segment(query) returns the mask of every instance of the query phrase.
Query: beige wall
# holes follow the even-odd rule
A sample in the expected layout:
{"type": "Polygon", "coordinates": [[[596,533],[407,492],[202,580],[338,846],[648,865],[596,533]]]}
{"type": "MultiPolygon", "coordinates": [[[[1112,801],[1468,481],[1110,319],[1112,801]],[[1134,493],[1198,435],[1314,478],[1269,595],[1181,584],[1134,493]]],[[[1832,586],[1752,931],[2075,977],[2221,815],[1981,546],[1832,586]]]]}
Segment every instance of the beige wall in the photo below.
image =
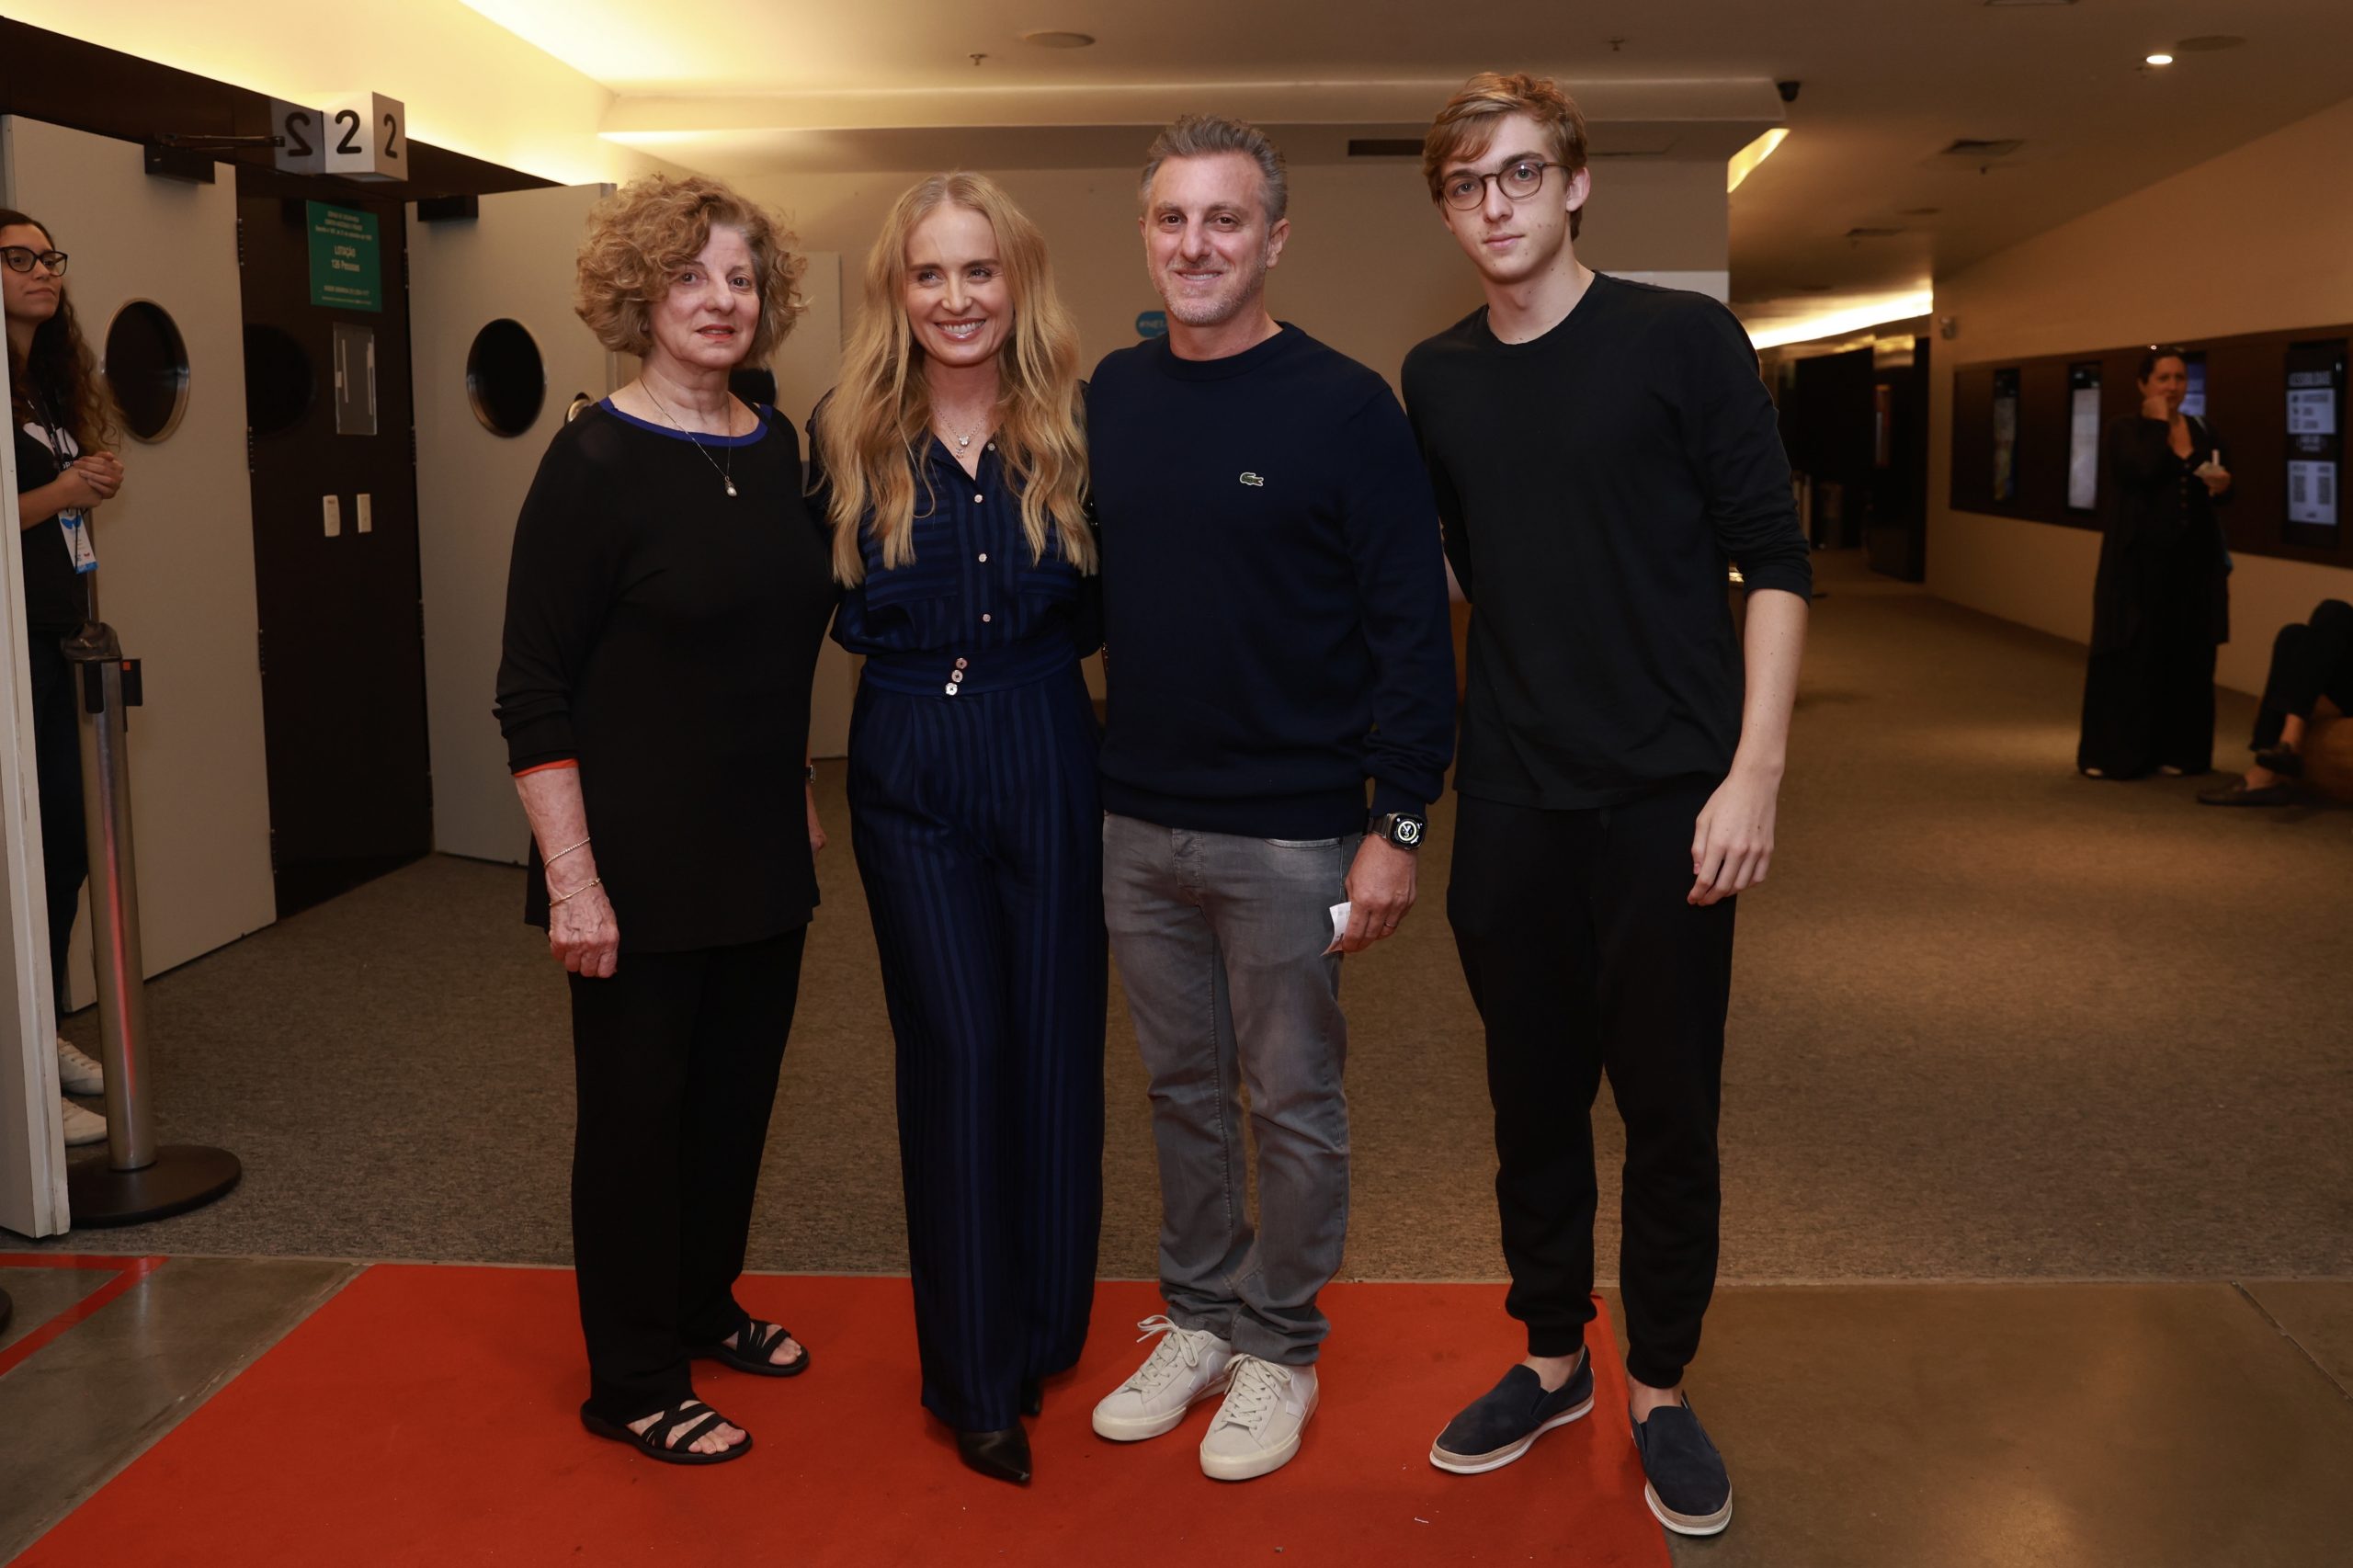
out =
{"type": "MultiPolygon", "coordinates": [[[[1936,312],[1957,318],[1958,337],[1935,345],[1940,361],[1933,379],[1927,585],[1938,596],[2078,641],[2087,641],[2097,535],[2083,530],[1955,511],[1947,506],[1953,367],[2149,340],[2177,341],[2353,321],[2353,204],[2346,201],[2343,171],[2353,160],[2353,99],[1936,281],[1936,312]]],[[[2222,651],[2218,678],[2236,690],[2259,691],[2274,628],[2305,617],[2322,597],[2353,598],[2353,571],[2242,555],[2233,580],[2234,642],[2222,651]]],[[[2235,411],[2217,408],[2214,419],[2227,433],[2235,411]]],[[[2280,417],[2271,410],[2235,413],[2240,419],[2280,417]]]]}
{"type": "Polygon", "coordinates": [[[25,19],[85,41],[271,96],[315,105],[325,97],[347,91],[377,91],[403,102],[411,138],[568,185],[619,180],[666,165],[597,135],[614,94],[456,0],[404,0],[398,6],[369,5],[347,11],[298,0],[242,0],[228,9],[176,0],[101,0],[25,19]]]}
{"type": "MultiPolygon", "coordinates": [[[[1481,296],[1469,265],[1442,228],[1412,164],[1385,162],[1347,166],[1305,165],[1291,170],[1292,235],[1268,290],[1273,312],[1393,380],[1410,347],[1475,308],[1481,296]]],[[[1081,324],[1085,364],[1135,340],[1134,317],[1161,305],[1146,277],[1137,227],[1136,167],[1103,170],[1016,171],[998,176],[1048,237],[1060,287],[1081,324]]],[[[1580,251],[1588,263],[1608,270],[1721,273],[1728,265],[1728,218],[1721,163],[1662,163],[1603,166],[1580,251]]],[[[864,258],[888,206],[918,173],[782,175],[737,180],[741,188],[789,214],[806,246],[843,255],[843,287],[852,313],[857,307],[864,258]]],[[[1139,131],[1138,166],[1149,133],[1139,131]]]]}
{"type": "MultiPolygon", "coordinates": [[[[100,612],[142,667],[145,704],[130,721],[133,839],[145,970],[153,975],[275,920],[250,506],[233,184],[197,185],[146,176],[137,145],[13,117],[0,121],[0,196],[72,230],[69,291],[87,340],[102,346],[108,323],[128,301],[150,301],[169,312],[184,339],[190,371],[185,417],[164,441],[120,443],[126,476],[122,494],[93,515],[100,612]]],[[[75,938],[72,999],[77,1006],[94,996],[86,913],[75,938]]]]}

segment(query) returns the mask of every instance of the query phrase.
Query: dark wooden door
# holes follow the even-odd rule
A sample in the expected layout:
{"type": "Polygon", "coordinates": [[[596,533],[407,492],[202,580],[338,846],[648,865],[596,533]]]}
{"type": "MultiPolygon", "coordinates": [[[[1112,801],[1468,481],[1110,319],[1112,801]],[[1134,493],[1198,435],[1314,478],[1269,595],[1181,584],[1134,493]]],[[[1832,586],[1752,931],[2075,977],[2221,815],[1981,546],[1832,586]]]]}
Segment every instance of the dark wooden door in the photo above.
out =
{"type": "Polygon", "coordinates": [[[420,602],[404,209],[397,201],[369,201],[343,184],[323,185],[318,199],[375,215],[381,258],[380,311],[330,308],[312,302],[311,218],[303,196],[281,177],[247,172],[240,176],[239,216],[254,536],[274,874],[281,918],[430,852],[432,826],[420,602]],[[338,324],[347,329],[341,354],[345,387],[364,402],[362,378],[373,372],[374,434],[337,433],[338,324]],[[326,516],[328,496],[339,516],[332,534],[326,516]],[[348,329],[372,335],[364,345],[348,329]]]}

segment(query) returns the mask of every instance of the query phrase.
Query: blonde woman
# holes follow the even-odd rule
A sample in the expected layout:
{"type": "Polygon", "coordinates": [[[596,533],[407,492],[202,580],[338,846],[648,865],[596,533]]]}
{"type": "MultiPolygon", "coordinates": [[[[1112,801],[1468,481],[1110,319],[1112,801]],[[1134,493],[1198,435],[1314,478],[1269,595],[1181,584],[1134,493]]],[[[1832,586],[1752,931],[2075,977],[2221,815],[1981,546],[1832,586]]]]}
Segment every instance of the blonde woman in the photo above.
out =
{"type": "Polygon", "coordinates": [[[806,262],[775,217],[715,181],[654,176],[628,186],[594,210],[579,258],[575,308],[608,348],[641,358],[639,378],[558,429],[523,506],[513,545],[496,709],[532,837],[525,919],[543,927],[570,983],[577,1105],[572,1199],[577,1286],[590,1374],[583,1425],[667,1464],[720,1464],[749,1452],[750,1436],[695,1397],[688,1362],[705,1358],[753,1375],[783,1378],[806,1370],[810,1355],[782,1325],[751,1318],[734,1296],[816,889],[813,858],[824,840],[803,790],[813,669],[835,598],[823,531],[809,510],[793,426],[730,394],[729,372],[767,360],[805,307],[796,286],[806,262]]]}
{"type": "Polygon", "coordinates": [[[812,420],[811,445],[845,597],[833,635],[866,661],[851,724],[849,785],[853,847],[869,900],[895,1041],[902,1160],[925,1405],[955,1431],[965,1464],[1018,1484],[1030,1479],[1030,1451],[1018,1415],[1040,1409],[1041,1380],[1074,1364],[1087,1333],[1099,1224],[1106,971],[1094,717],[1077,662],[1099,642],[1075,329],[1054,291],[1040,233],[992,180],[960,172],[924,179],[895,203],[865,267],[863,308],[837,386],[812,420]]]}

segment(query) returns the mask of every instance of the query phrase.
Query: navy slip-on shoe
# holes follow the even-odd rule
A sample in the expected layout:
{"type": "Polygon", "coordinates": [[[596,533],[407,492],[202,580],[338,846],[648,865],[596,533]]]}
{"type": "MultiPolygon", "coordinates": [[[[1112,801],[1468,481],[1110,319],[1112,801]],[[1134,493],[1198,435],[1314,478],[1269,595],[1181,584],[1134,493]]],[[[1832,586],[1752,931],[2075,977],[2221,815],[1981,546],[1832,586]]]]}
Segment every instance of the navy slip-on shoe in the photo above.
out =
{"type": "Polygon", "coordinates": [[[1429,1460],[1437,1469],[1470,1475],[1497,1469],[1520,1458],[1541,1434],[1587,1415],[1595,1403],[1589,1354],[1560,1390],[1547,1394],[1536,1372],[1524,1365],[1514,1366],[1494,1388],[1458,1415],[1442,1432],[1430,1450],[1429,1460]]]}
{"type": "Polygon", "coordinates": [[[1647,1478],[1645,1499],[1654,1515],[1669,1530],[1687,1536],[1711,1536],[1724,1530],[1731,1516],[1731,1489],[1725,1464],[1688,1403],[1660,1408],[1632,1429],[1647,1478]]]}

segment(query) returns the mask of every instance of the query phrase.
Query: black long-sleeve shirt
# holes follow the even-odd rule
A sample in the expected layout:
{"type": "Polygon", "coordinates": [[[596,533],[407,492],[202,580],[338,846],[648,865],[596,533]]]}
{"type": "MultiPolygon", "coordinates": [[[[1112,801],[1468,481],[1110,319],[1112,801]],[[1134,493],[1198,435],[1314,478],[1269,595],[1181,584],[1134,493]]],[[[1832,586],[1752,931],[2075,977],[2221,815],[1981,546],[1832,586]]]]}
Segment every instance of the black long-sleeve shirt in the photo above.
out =
{"type": "Polygon", "coordinates": [[[1728,773],[1740,733],[1744,667],[1726,598],[1726,562],[1739,564],[1749,593],[1773,588],[1809,597],[1812,571],[1769,397],[1746,335],[1731,312],[1708,297],[1597,276],[1568,317],[1536,340],[1506,345],[1490,331],[1484,308],[1413,349],[1403,370],[1405,403],[1427,459],[1455,573],[1473,605],[1457,790],[1483,799],[1546,809],[1589,809],[1631,799],[1676,780],[1728,773]]]}
{"type": "MultiPolygon", "coordinates": [[[[496,708],[514,771],[576,762],[597,871],[614,909],[623,950],[672,951],[750,943],[807,924],[818,899],[803,807],[805,748],[815,662],[835,602],[827,542],[804,505],[799,449],[791,426],[763,410],[762,426],[745,437],[688,437],[614,410],[608,402],[584,411],[552,440],[518,517],[513,547],[496,708]],[[726,467],[740,494],[730,498],[713,460],[726,467]]],[[[538,845],[532,846],[526,919],[545,925],[548,903],[538,845]]]]}
{"type": "Polygon", "coordinates": [[[1242,354],[1213,360],[1180,359],[1162,338],[1108,355],[1087,394],[1091,474],[1100,523],[1108,708],[1100,761],[1106,810],[1172,827],[1306,840],[1363,830],[1369,777],[1374,812],[1423,811],[1441,788],[1451,751],[1453,671],[1438,529],[1427,482],[1396,398],[1373,372],[1290,326],[1242,354]]]}
{"type": "Polygon", "coordinates": [[[2201,637],[2217,643],[2229,641],[2228,564],[2224,537],[2215,507],[2229,501],[2232,490],[2213,497],[2195,471],[2211,459],[2229,468],[2228,449],[2202,418],[2188,420],[2190,452],[2179,457],[2170,448],[2170,421],[2149,419],[2136,413],[2111,421],[2103,432],[2101,449],[2105,471],[2103,539],[2096,576],[2092,649],[2097,654],[2115,652],[2140,641],[2154,618],[2170,624],[2199,625],[2201,637]],[[2184,599],[2172,615],[2158,614],[2158,605],[2171,596],[2184,599]]]}
{"type": "MultiPolygon", "coordinates": [[[[89,614],[88,588],[74,567],[72,549],[63,524],[55,518],[19,531],[28,631],[52,642],[77,630],[89,614]]],[[[80,451],[70,434],[44,420],[22,420],[13,433],[19,495],[55,482],[80,451]]]]}

